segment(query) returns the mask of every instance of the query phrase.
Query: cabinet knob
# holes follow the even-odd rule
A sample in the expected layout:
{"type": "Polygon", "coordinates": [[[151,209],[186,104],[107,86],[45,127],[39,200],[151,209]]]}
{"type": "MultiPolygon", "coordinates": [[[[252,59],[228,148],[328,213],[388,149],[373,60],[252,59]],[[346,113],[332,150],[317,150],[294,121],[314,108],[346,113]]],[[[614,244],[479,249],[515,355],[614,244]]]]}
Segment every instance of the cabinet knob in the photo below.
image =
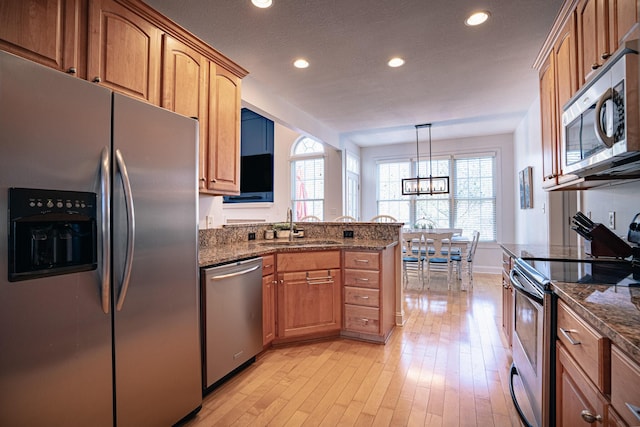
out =
{"type": "Polygon", "coordinates": [[[95,76],[97,77],[94,77],[93,82],[96,83],[100,83],[102,81],[100,77],[99,76],[95,76]]]}
{"type": "Polygon", "coordinates": [[[70,67],[66,72],[69,74],[75,74],[77,73],[77,69],[74,67],[70,67]]]}
{"type": "Polygon", "coordinates": [[[205,177],[201,177],[199,180],[202,182],[205,182],[206,180],[206,178],[205,177]]]}
{"type": "Polygon", "coordinates": [[[605,52],[601,54],[601,58],[602,60],[606,60],[612,55],[609,52],[605,52]]]}
{"type": "Polygon", "coordinates": [[[601,65],[597,63],[594,63],[591,65],[591,69],[594,70],[598,69],[601,65]]]}
{"type": "Polygon", "coordinates": [[[596,421],[601,422],[602,420],[602,416],[600,415],[594,415],[588,410],[586,409],[581,411],[581,416],[583,420],[590,424],[596,422],[596,421]]]}
{"type": "Polygon", "coordinates": [[[210,182],[215,183],[218,181],[214,178],[212,178],[211,177],[210,182]]]}

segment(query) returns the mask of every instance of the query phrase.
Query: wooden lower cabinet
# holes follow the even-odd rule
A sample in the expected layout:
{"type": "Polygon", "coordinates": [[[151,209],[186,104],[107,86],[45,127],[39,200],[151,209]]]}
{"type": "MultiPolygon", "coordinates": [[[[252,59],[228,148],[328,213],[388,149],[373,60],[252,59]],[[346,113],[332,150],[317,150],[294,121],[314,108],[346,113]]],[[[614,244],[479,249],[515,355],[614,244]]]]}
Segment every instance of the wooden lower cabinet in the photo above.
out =
{"type": "Polygon", "coordinates": [[[601,425],[605,420],[607,403],[606,399],[592,383],[576,362],[570,355],[562,343],[557,343],[556,396],[556,425],[570,427],[588,424],[594,426],[601,425]]]}
{"type": "Polygon", "coordinates": [[[276,294],[275,265],[275,255],[266,255],[262,257],[263,259],[262,297],[263,303],[262,311],[263,335],[263,346],[268,346],[275,339],[276,333],[276,294]]]}
{"type": "Polygon", "coordinates": [[[394,253],[392,248],[380,251],[344,251],[344,327],[342,332],[343,336],[378,342],[386,342],[394,327],[395,285],[394,253]]]}
{"type": "Polygon", "coordinates": [[[284,342],[302,338],[314,338],[339,335],[342,324],[341,291],[341,272],[340,251],[316,251],[312,252],[278,253],[276,257],[277,275],[277,335],[274,342],[284,342]]]}
{"type": "Polygon", "coordinates": [[[640,414],[636,411],[632,411],[632,408],[640,408],[640,365],[630,358],[617,347],[612,346],[611,353],[611,402],[612,406],[619,415],[618,425],[640,425],[640,414]]]}

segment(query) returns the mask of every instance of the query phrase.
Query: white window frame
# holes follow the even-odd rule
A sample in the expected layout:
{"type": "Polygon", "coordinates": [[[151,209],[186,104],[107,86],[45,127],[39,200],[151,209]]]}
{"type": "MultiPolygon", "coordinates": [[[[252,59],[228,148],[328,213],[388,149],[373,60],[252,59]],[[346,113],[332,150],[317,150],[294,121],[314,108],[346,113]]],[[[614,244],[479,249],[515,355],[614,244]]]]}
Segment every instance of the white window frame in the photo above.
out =
{"type": "Polygon", "coordinates": [[[327,161],[326,160],[326,151],[323,143],[307,136],[301,136],[292,143],[289,162],[290,163],[291,201],[291,206],[294,222],[306,215],[317,215],[320,219],[324,219],[325,204],[326,178],[327,161]],[[298,183],[296,169],[296,163],[302,161],[309,161],[322,160],[322,198],[297,198],[297,189],[298,183]],[[302,153],[296,153],[299,146],[309,142],[317,149],[302,153]],[[311,210],[306,210],[307,202],[312,204],[311,210]],[[305,213],[302,213],[299,207],[303,207],[299,204],[302,203],[305,209],[305,213]],[[313,205],[321,207],[320,211],[313,208],[313,205]]]}

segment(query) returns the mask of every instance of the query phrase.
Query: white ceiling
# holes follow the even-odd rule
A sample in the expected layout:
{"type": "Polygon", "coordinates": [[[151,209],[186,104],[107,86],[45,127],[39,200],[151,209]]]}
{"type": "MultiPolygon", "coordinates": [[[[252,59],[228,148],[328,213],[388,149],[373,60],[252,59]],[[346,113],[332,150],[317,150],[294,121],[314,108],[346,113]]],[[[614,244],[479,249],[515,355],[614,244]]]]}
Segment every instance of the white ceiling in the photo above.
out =
{"type": "Polygon", "coordinates": [[[532,65],[561,5],[563,0],[274,0],[271,9],[259,9],[252,6],[250,0],[144,0],[150,5],[199,37],[250,72],[247,78],[264,87],[361,147],[415,141],[415,124],[432,123],[432,138],[436,140],[513,132],[537,96],[538,88],[537,74],[532,65]],[[481,27],[467,27],[463,22],[467,15],[479,9],[489,10],[492,18],[481,27]],[[385,63],[393,56],[402,56],[407,62],[402,68],[389,68],[385,63]],[[304,70],[295,69],[291,63],[298,57],[305,57],[312,65],[304,70]]]}

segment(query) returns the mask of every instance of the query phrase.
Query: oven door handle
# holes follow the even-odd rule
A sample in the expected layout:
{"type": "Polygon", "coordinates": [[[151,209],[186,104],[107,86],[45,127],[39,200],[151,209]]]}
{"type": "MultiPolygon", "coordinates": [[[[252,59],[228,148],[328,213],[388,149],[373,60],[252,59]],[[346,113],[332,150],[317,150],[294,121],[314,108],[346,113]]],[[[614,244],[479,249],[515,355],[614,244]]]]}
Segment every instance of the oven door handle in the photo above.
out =
{"type": "Polygon", "coordinates": [[[527,289],[516,279],[515,275],[522,275],[517,273],[515,268],[510,271],[510,281],[514,288],[521,292],[527,297],[540,305],[543,305],[543,300],[542,296],[533,293],[527,289]]]}
{"type": "Polygon", "coordinates": [[[510,376],[509,387],[511,396],[516,410],[521,420],[525,427],[534,427],[526,418],[519,404],[515,395],[514,385],[513,382],[514,376],[519,375],[516,367],[513,362],[510,369],[510,376]]]}

